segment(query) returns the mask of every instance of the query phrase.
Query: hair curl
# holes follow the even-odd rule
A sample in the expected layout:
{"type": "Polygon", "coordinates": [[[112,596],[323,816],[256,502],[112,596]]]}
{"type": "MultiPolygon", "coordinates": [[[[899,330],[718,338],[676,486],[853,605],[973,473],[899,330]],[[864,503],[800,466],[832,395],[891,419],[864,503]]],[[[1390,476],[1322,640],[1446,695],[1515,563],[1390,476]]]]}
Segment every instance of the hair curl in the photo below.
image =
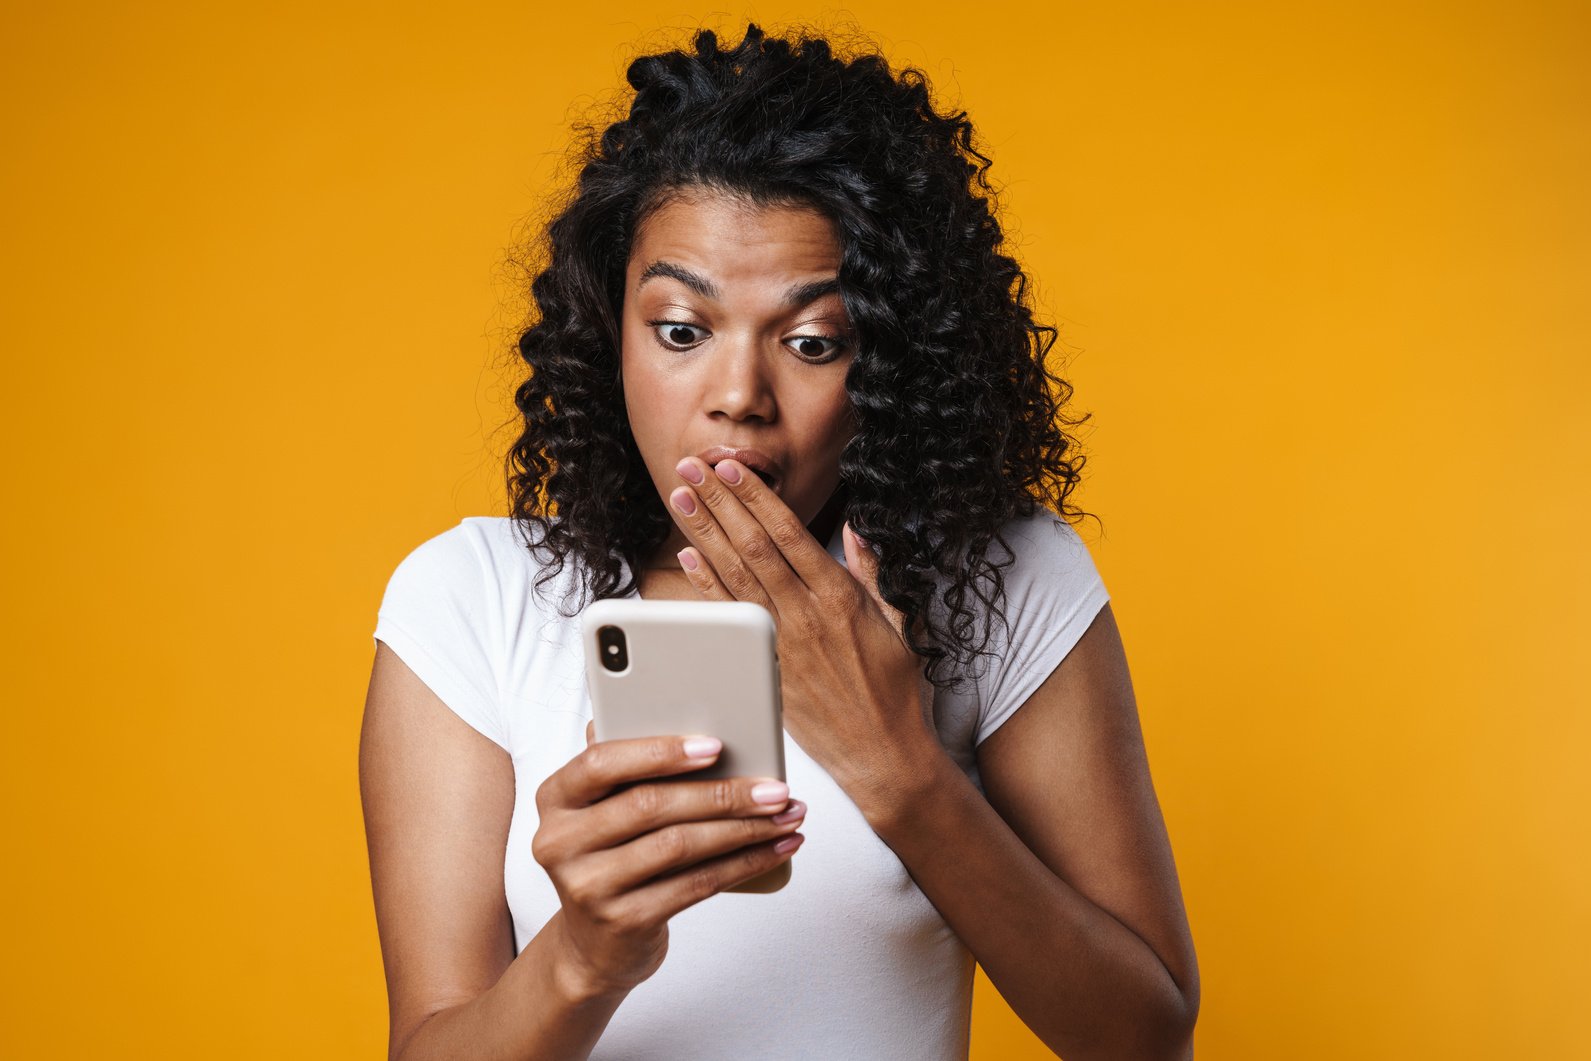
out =
{"type": "Polygon", "coordinates": [[[1024,271],[1004,253],[984,156],[965,112],[936,111],[925,74],[910,67],[895,73],[878,53],[840,59],[823,38],[770,38],[752,23],[738,46],[723,48],[712,31],[696,32],[691,48],[643,56],[629,64],[630,110],[580,147],[578,180],[563,210],[547,224],[544,265],[530,285],[536,308],[517,345],[531,372],[514,393],[524,428],[505,459],[511,510],[524,542],[542,561],[542,588],[574,557],[580,576],[575,603],[629,594],[644,561],[666,538],[671,524],[630,433],[619,377],[620,327],[628,253],[638,225],[674,191],[699,186],[766,204],[810,204],[835,221],[843,255],[837,278],[856,344],[845,384],[856,411],[857,432],[841,457],[846,520],[880,553],[880,595],[908,618],[908,637],[936,685],[951,683],[950,666],[968,663],[987,646],[989,623],[1005,593],[1002,571],[1013,559],[1000,527],[1042,505],[1072,520],[1086,514],[1067,503],[1085,461],[1064,428],[1085,422],[1062,415],[1072,388],[1046,367],[1056,329],[1034,323],[1024,271]]]}

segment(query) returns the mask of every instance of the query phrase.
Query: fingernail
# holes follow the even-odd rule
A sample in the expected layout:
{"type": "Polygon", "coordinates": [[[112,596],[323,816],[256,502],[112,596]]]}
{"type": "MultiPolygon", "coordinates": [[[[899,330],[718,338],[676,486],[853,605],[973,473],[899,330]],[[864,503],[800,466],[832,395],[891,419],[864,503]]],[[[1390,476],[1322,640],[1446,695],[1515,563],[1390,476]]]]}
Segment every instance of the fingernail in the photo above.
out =
{"type": "Polygon", "coordinates": [[[696,503],[689,490],[682,488],[671,495],[671,501],[676,509],[684,515],[692,515],[696,510],[696,503]]]}
{"type": "Polygon", "coordinates": [[[775,824],[782,825],[791,823],[805,816],[807,807],[802,801],[791,801],[789,808],[769,820],[775,824]]]}
{"type": "Polygon", "coordinates": [[[779,842],[775,844],[773,849],[775,853],[782,855],[793,851],[803,843],[805,838],[800,834],[794,834],[780,840],[779,842]]]}
{"type": "Polygon", "coordinates": [[[788,799],[789,791],[787,784],[775,781],[761,783],[753,787],[750,792],[752,800],[759,804],[769,805],[781,803],[788,799]]]}
{"type": "Polygon", "coordinates": [[[694,571],[698,569],[698,564],[693,554],[688,550],[683,550],[676,554],[683,569],[690,571],[694,571]]]}
{"type": "Polygon", "coordinates": [[[686,756],[691,759],[703,759],[715,756],[723,749],[720,739],[708,737],[694,737],[686,739],[683,743],[683,749],[686,756]]]}
{"type": "Polygon", "coordinates": [[[739,470],[733,465],[727,461],[723,461],[716,465],[715,469],[719,477],[724,481],[730,484],[736,484],[740,482],[741,478],[739,470]]]}
{"type": "Polygon", "coordinates": [[[679,462],[676,468],[677,473],[693,484],[699,485],[705,480],[700,469],[687,458],[679,462]]]}

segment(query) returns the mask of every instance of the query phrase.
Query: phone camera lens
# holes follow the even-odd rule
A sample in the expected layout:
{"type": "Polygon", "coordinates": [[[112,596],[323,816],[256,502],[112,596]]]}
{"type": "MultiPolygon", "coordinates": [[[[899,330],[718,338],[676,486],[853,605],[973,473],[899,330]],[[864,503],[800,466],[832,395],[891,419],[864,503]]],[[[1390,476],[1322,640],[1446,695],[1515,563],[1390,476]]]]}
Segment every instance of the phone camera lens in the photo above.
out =
{"type": "Polygon", "coordinates": [[[626,638],[621,628],[610,625],[604,625],[598,629],[597,636],[600,658],[604,668],[613,672],[624,672],[628,667],[628,654],[626,638]]]}

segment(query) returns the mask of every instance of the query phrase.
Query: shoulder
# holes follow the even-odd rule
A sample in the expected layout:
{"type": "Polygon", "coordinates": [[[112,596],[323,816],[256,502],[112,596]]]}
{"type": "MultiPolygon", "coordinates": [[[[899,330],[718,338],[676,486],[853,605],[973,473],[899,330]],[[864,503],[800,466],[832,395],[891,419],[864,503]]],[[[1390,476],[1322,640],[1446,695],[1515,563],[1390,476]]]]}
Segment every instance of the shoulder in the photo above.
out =
{"type": "Polygon", "coordinates": [[[975,742],[980,743],[1015,712],[1064,659],[1110,599],[1090,552],[1076,530],[1052,511],[1041,508],[1031,515],[1008,521],[989,550],[988,559],[1000,567],[1001,592],[988,629],[987,652],[972,668],[979,699],[975,742]]]}
{"type": "Polygon", "coordinates": [[[1007,521],[987,554],[990,561],[1000,566],[1005,593],[1011,604],[1022,610],[1023,603],[1035,596],[1050,598],[1073,599],[1083,598],[1102,588],[1102,581],[1090,550],[1074,527],[1048,508],[1039,507],[1033,514],[1007,521]]]}
{"type": "Polygon", "coordinates": [[[513,727],[505,693],[521,670],[536,663],[546,630],[560,622],[557,605],[568,571],[548,582],[546,595],[534,591],[539,567],[519,526],[510,518],[470,517],[412,548],[392,573],[378,611],[375,639],[388,645],[445,704],[500,747],[510,749],[513,727]]]}
{"type": "Polygon", "coordinates": [[[457,525],[423,541],[405,558],[404,563],[414,560],[441,565],[467,563],[510,562],[520,555],[529,556],[515,520],[505,517],[472,516],[463,518],[457,525]]]}
{"type": "Polygon", "coordinates": [[[535,534],[517,521],[506,517],[473,516],[464,518],[455,526],[425,540],[411,550],[398,566],[397,573],[456,584],[469,575],[489,583],[505,584],[538,574],[539,566],[530,548],[535,534]]]}
{"type": "Polygon", "coordinates": [[[421,542],[402,559],[390,577],[380,610],[400,621],[417,621],[427,614],[480,624],[498,624],[511,615],[517,615],[516,625],[533,616],[555,614],[572,578],[574,559],[537,591],[543,569],[531,547],[536,533],[510,517],[473,516],[421,542]]]}
{"type": "MultiPolygon", "coordinates": [[[[1107,596],[1091,552],[1076,529],[1048,507],[1038,506],[1030,515],[1014,517],[1002,525],[981,556],[983,563],[974,566],[969,583],[963,589],[968,607],[991,621],[990,634],[996,646],[1010,637],[1027,636],[1022,627],[1053,620],[1094,603],[1096,612],[1107,596]]],[[[941,572],[936,579],[940,590],[933,605],[940,621],[947,621],[949,578],[941,572]]]]}
{"type": "Polygon", "coordinates": [[[1081,538],[1073,526],[1048,507],[1038,505],[1032,514],[1007,521],[1000,529],[1000,536],[1009,541],[1040,549],[1060,549],[1070,552],[1084,547],[1081,538]]]}

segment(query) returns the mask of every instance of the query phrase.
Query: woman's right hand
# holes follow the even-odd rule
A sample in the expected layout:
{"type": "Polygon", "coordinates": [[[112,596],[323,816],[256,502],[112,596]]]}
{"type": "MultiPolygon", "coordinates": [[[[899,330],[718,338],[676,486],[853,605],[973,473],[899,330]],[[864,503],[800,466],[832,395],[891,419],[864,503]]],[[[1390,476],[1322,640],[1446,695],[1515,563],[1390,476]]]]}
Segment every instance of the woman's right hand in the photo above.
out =
{"type": "Polygon", "coordinates": [[[561,899],[566,969],[579,978],[573,990],[592,996],[628,991],[657,971],[667,950],[667,920],[676,913],[731,886],[761,874],[790,858],[805,838],[797,832],[807,807],[789,798],[785,783],[766,778],[655,781],[651,779],[697,771],[715,762],[722,747],[717,738],[657,737],[592,743],[539,786],[536,799],[541,821],[531,846],[536,860],[548,873],[561,899]]]}

